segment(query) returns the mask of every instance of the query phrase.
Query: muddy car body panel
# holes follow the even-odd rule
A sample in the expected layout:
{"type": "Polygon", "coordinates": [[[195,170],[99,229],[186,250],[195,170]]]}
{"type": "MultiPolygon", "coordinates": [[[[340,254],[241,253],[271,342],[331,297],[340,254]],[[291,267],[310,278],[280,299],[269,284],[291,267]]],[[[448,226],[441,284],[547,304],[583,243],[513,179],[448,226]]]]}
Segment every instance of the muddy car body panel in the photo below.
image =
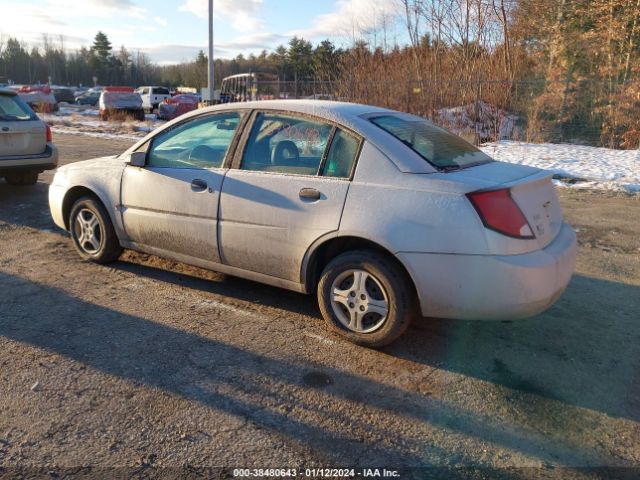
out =
{"type": "Polygon", "coordinates": [[[80,187],[94,192],[109,211],[121,245],[297,291],[313,292],[323,267],[346,248],[372,250],[397,262],[410,278],[422,315],[464,319],[517,318],[534,315],[550,306],[567,286],[575,264],[576,233],[564,223],[549,173],[534,168],[495,162],[468,145],[458,145],[467,164],[442,165],[427,158],[438,142],[409,143],[393,137],[405,135],[405,125],[423,135],[433,134],[447,141],[449,135],[415,117],[370,106],[314,101],[271,101],[218,106],[189,113],[148,136],[119,157],[64,166],[54,179],[50,198],[53,217],[58,225],[68,230],[69,193],[80,187]],[[188,163],[187,167],[174,169],[155,166],[185,146],[171,137],[179,137],[181,129],[198,128],[209,117],[215,118],[239,112],[240,120],[218,124],[216,134],[227,138],[224,152],[215,145],[194,145],[176,161],[188,163]],[[217,161],[199,168],[193,162],[204,149],[217,161]],[[143,165],[131,165],[132,155],[143,151],[143,165]],[[379,118],[391,126],[386,130],[371,120],[379,118]],[[341,164],[346,155],[354,158],[348,168],[341,164]]]}

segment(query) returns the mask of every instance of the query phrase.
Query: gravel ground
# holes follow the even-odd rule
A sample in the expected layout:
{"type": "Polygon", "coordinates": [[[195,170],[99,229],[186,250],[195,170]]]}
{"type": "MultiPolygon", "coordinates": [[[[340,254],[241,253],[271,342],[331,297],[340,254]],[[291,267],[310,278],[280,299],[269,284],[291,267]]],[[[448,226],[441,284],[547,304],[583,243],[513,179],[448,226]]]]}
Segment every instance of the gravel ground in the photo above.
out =
{"type": "MultiPolygon", "coordinates": [[[[468,322],[425,319],[416,322],[399,342],[380,351],[362,349],[331,336],[325,329],[313,298],[128,251],[112,266],[100,266],[80,261],[66,235],[54,226],[48,213],[47,186],[52,174],[43,174],[36,187],[16,188],[0,182],[0,403],[0,477],[59,477],[72,473],[107,478],[179,475],[207,476],[206,467],[286,468],[333,467],[432,467],[403,473],[405,477],[473,475],[518,478],[583,478],[611,473],[593,468],[619,467],[615,477],[640,474],[640,197],[562,190],[561,197],[566,216],[578,231],[580,245],[577,272],[564,296],[544,315],[518,322],[468,322]],[[449,470],[455,466],[481,470],[449,470]]],[[[131,143],[78,136],[57,135],[63,163],[122,151],[131,143]]]]}

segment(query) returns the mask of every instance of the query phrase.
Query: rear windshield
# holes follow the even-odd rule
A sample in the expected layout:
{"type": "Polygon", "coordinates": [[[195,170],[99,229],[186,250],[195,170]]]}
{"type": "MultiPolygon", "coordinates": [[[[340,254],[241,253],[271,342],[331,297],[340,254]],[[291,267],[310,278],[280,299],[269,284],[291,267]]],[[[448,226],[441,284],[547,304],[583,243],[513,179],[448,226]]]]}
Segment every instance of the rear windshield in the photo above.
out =
{"type": "Polygon", "coordinates": [[[36,120],[37,117],[30,107],[17,96],[9,95],[0,95],[0,121],[29,121],[36,120]]]}
{"type": "Polygon", "coordinates": [[[449,170],[464,168],[486,163],[493,161],[491,158],[475,147],[458,136],[436,126],[424,119],[410,115],[384,115],[370,118],[370,121],[402,142],[438,169],[449,170]]]}

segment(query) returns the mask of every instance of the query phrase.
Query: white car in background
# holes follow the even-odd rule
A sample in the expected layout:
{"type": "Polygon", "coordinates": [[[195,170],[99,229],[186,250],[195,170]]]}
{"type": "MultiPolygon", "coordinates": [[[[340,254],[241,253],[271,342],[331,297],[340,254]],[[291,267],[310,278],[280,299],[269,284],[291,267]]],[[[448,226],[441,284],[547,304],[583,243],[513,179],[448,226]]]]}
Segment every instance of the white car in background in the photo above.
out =
{"type": "Polygon", "coordinates": [[[160,104],[167,98],[171,98],[171,94],[169,88],[157,86],[144,86],[139,88],[135,91],[141,95],[144,110],[149,113],[153,113],[154,110],[158,109],[160,104]]]}
{"type": "Polygon", "coordinates": [[[58,162],[58,151],[52,141],[51,130],[18,95],[14,90],[0,88],[0,177],[4,177],[9,184],[16,185],[31,185],[36,183],[40,173],[46,170],[55,169],[58,162]]]}
{"type": "Polygon", "coordinates": [[[535,315],[552,306],[572,277],[576,252],[576,234],[563,220],[550,173],[534,168],[497,162],[458,137],[418,117],[371,106],[319,101],[273,101],[222,105],[192,112],[161,127],[121,155],[67,165],[59,169],[50,188],[50,207],[55,224],[69,231],[80,257],[100,263],[115,261],[125,247],[304,293],[317,292],[320,309],[330,328],[355,343],[378,348],[396,339],[416,316],[462,319],[516,319],[535,315]]]}

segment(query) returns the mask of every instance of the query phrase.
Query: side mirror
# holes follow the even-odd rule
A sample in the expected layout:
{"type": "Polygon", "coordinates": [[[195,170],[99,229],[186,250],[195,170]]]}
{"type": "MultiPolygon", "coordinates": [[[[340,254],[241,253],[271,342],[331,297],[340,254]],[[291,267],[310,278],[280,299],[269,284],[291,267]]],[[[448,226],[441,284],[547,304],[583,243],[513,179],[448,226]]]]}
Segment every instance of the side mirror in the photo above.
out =
{"type": "Polygon", "coordinates": [[[128,161],[127,162],[128,165],[138,167],[144,167],[146,163],[146,153],[144,152],[135,152],[131,153],[128,161]]]}

